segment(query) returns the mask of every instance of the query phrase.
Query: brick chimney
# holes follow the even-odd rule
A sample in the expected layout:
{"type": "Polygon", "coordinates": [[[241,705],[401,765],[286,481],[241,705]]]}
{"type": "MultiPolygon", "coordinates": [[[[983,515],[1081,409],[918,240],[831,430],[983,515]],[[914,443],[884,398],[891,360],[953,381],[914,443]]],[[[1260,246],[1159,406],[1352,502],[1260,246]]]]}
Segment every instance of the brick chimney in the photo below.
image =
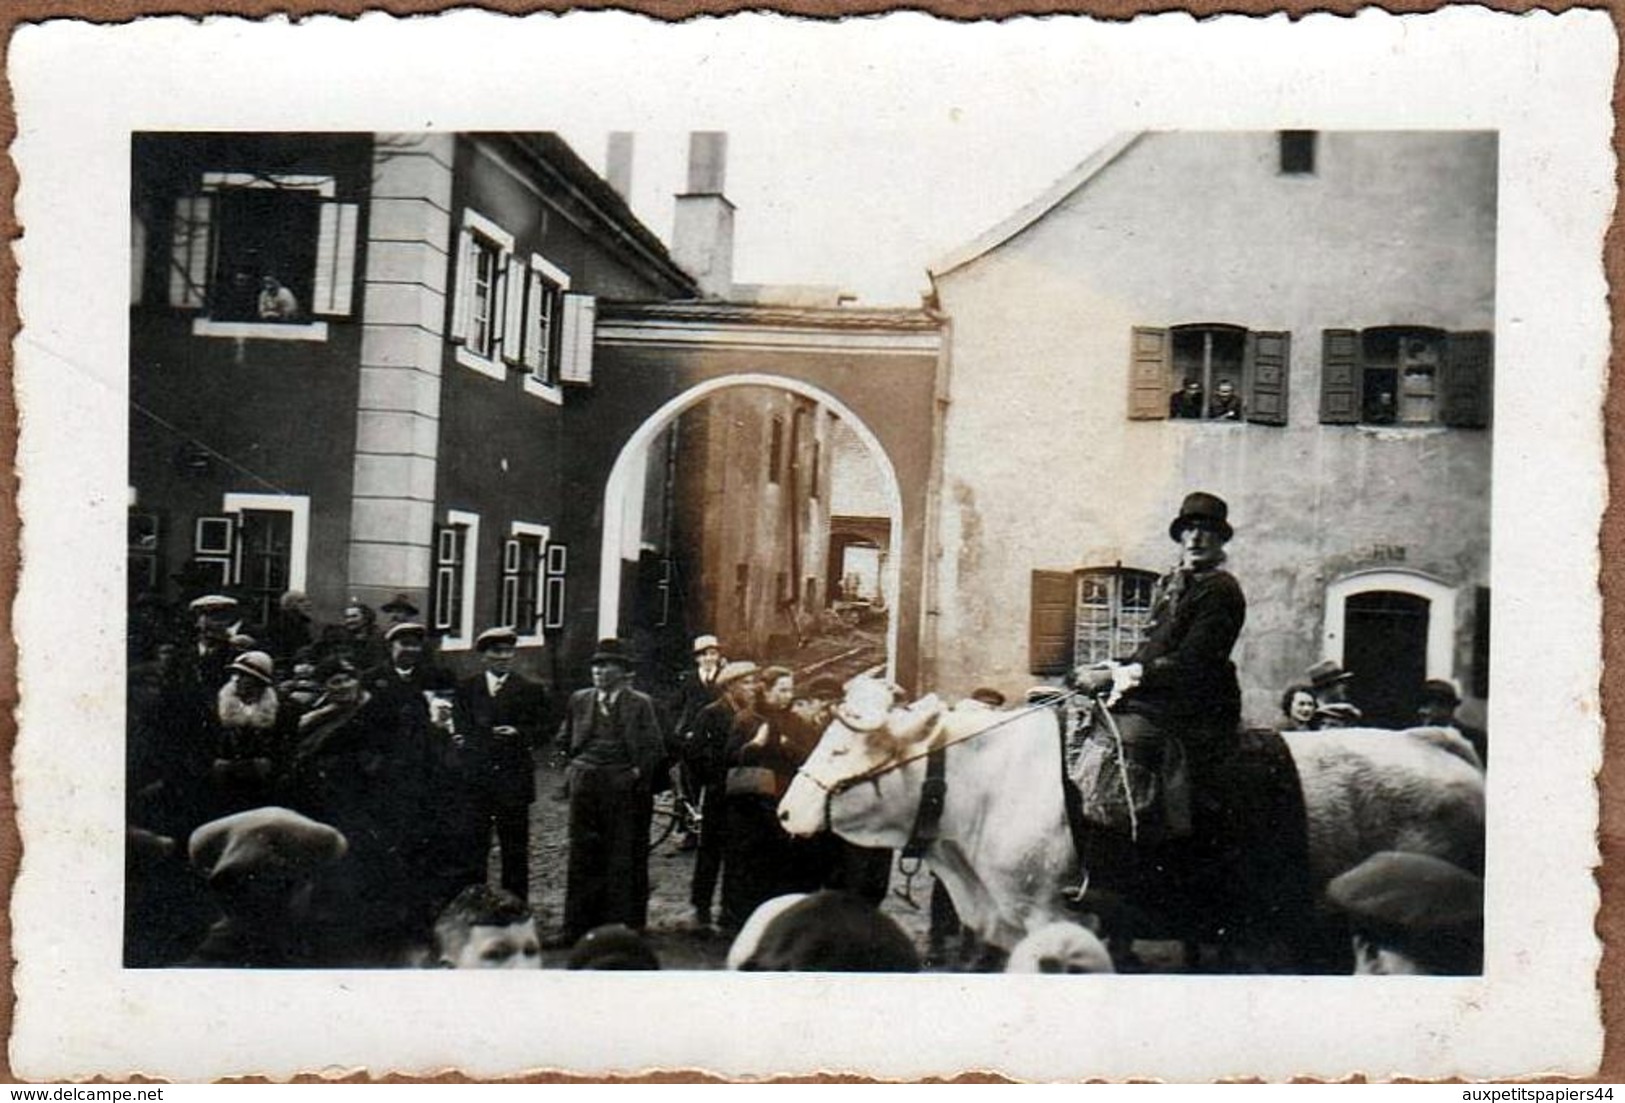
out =
{"type": "Polygon", "coordinates": [[[605,178],[610,187],[624,200],[630,203],[633,160],[634,135],[630,132],[614,131],[608,137],[605,178]]]}
{"type": "Polygon", "coordinates": [[[726,132],[694,132],[690,134],[687,191],[677,195],[672,250],[673,258],[695,278],[703,295],[708,298],[728,298],[732,287],[734,205],[724,196],[727,144],[726,132]]]}

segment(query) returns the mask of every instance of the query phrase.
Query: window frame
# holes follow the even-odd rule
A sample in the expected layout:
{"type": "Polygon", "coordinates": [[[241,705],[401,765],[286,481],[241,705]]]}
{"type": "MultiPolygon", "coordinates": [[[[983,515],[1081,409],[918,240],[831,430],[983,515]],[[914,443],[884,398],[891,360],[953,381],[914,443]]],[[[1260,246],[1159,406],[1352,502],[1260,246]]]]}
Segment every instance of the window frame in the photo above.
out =
{"type": "Polygon", "coordinates": [[[1157,572],[1124,566],[1120,563],[1107,567],[1087,567],[1074,570],[1075,591],[1072,660],[1074,666],[1119,658],[1132,653],[1149,635],[1157,572]],[[1098,579],[1109,580],[1107,653],[1100,656],[1081,654],[1086,626],[1083,618],[1085,584],[1098,579]],[[1131,580],[1145,585],[1145,601],[1142,621],[1138,626],[1124,624],[1125,582],[1131,580]],[[1124,638],[1129,633],[1135,634],[1132,640],[1124,638]]]}
{"type": "Polygon", "coordinates": [[[510,268],[509,261],[514,252],[515,237],[494,221],[470,207],[464,207],[457,237],[454,314],[452,330],[456,362],[493,379],[504,380],[507,374],[502,355],[510,268]],[[489,349],[483,352],[472,345],[473,313],[479,254],[487,246],[491,251],[492,263],[490,309],[488,321],[489,349]]]}
{"type": "Polygon", "coordinates": [[[563,387],[560,379],[563,357],[563,334],[566,296],[571,291],[571,279],[568,273],[539,254],[532,252],[526,270],[523,337],[523,362],[527,370],[523,378],[523,388],[526,393],[556,405],[563,404],[563,387]],[[543,347],[536,351],[536,336],[542,332],[537,306],[544,291],[554,300],[554,310],[543,347]]]}
{"type": "Polygon", "coordinates": [[[1327,328],[1321,330],[1320,423],[1324,425],[1349,425],[1374,431],[1430,434],[1444,429],[1488,429],[1493,405],[1494,340],[1492,330],[1449,330],[1438,326],[1413,323],[1397,323],[1358,328],[1327,328]],[[1392,334],[1397,344],[1409,337],[1425,336],[1431,340],[1434,352],[1432,416],[1429,420],[1404,420],[1401,415],[1404,362],[1397,354],[1393,363],[1372,361],[1369,350],[1372,337],[1392,334]],[[1370,420],[1366,393],[1371,371],[1394,372],[1394,418],[1390,421],[1370,420]]]}
{"type": "MultiPolygon", "coordinates": [[[[192,335],[207,337],[325,342],[328,338],[328,322],[315,319],[307,322],[276,322],[214,319],[208,315],[216,277],[215,269],[220,251],[220,201],[223,195],[235,190],[259,189],[315,192],[318,204],[336,199],[337,181],[335,176],[318,174],[288,174],[206,171],[202,175],[199,197],[209,199],[209,231],[203,300],[192,322],[192,335]]],[[[322,229],[319,206],[317,233],[318,256],[322,229]]],[[[315,301],[307,303],[307,313],[314,314],[315,301]]]]}
{"type": "Polygon", "coordinates": [[[475,600],[477,593],[480,514],[448,508],[443,524],[436,531],[433,587],[431,591],[431,616],[434,630],[441,632],[441,651],[466,651],[473,647],[475,600]],[[456,625],[442,625],[437,606],[441,594],[440,571],[444,568],[438,542],[446,532],[462,529],[462,545],[460,558],[453,566],[460,568],[457,591],[460,602],[456,625]]]}
{"type": "Polygon", "coordinates": [[[1231,322],[1194,322],[1160,326],[1133,325],[1130,332],[1129,371],[1126,390],[1129,420],[1230,425],[1247,423],[1282,428],[1290,422],[1291,331],[1253,329],[1231,322]],[[1215,419],[1207,416],[1213,392],[1212,332],[1238,333],[1243,345],[1236,381],[1242,409],[1238,419],[1215,419]],[[1172,412],[1174,400],[1185,386],[1184,369],[1176,369],[1174,343],[1179,333],[1207,332],[1203,354],[1203,416],[1199,418],[1175,417],[1172,412]]]}
{"type": "Polygon", "coordinates": [[[503,542],[502,581],[498,591],[498,622],[516,630],[518,647],[536,647],[545,645],[546,595],[547,566],[550,547],[550,526],[515,520],[510,522],[508,536],[503,542]],[[537,542],[537,553],[533,564],[534,590],[534,604],[527,624],[533,630],[527,634],[517,622],[506,618],[510,581],[515,592],[515,614],[519,612],[517,600],[524,590],[525,564],[520,563],[510,570],[507,560],[509,548],[523,538],[534,538],[537,542]]]}

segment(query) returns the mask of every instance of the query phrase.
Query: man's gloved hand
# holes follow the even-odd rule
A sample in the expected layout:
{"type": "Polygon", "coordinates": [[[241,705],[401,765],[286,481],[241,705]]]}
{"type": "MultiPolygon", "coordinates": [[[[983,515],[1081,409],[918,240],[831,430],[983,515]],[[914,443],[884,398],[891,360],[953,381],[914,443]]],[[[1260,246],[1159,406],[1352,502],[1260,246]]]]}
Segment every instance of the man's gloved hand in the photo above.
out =
{"type": "Polygon", "coordinates": [[[1113,671],[1108,667],[1079,667],[1071,673],[1069,681],[1075,688],[1086,695],[1096,696],[1113,686],[1113,671]]]}

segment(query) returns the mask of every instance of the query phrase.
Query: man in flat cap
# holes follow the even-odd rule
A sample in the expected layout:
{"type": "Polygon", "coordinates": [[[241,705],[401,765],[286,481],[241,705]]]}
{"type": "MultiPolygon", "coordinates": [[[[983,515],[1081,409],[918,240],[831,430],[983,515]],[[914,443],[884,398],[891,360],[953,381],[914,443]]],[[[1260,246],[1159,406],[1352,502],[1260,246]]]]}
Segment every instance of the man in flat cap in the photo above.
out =
{"type": "Polygon", "coordinates": [[[1487,765],[1487,736],[1484,729],[1468,724],[1459,718],[1458,711],[1463,701],[1454,683],[1444,679],[1430,679],[1423,683],[1417,713],[1417,720],[1420,725],[1450,728],[1460,733],[1467,739],[1479,756],[1480,764],[1487,765]]]}
{"type": "Polygon", "coordinates": [[[569,851],[564,925],[560,935],[548,941],[550,946],[568,945],[602,924],[620,922],[637,931],[645,927],[649,888],[647,863],[649,830],[652,813],[651,780],[665,753],[653,699],[630,686],[633,663],[629,648],[619,639],[602,639],[590,660],[592,686],[573,693],[558,738],[569,754],[569,851]]]}
{"type": "Polygon", "coordinates": [[[192,868],[204,879],[222,915],[193,952],[187,965],[211,967],[307,967],[341,963],[325,961],[311,907],[316,878],[324,868],[339,861],[349,848],[345,836],[334,828],[281,807],[262,807],[218,819],[199,827],[190,837],[188,852],[192,868]]]}
{"type": "Polygon", "coordinates": [[[494,827],[500,851],[502,887],[524,901],[529,899],[529,815],[535,792],[535,762],[532,754],[543,742],[547,695],[541,684],[514,670],[518,638],[512,627],[494,627],[481,632],[474,643],[483,669],[458,685],[451,723],[469,835],[466,883],[483,882],[491,833],[494,827]]]}
{"type": "Polygon", "coordinates": [[[1327,901],[1348,917],[1355,959],[1354,972],[1359,975],[1479,975],[1482,971],[1483,935],[1482,931],[1483,885],[1480,878],[1442,859],[1415,853],[1388,851],[1378,853],[1332,880],[1326,891],[1327,901]]]}

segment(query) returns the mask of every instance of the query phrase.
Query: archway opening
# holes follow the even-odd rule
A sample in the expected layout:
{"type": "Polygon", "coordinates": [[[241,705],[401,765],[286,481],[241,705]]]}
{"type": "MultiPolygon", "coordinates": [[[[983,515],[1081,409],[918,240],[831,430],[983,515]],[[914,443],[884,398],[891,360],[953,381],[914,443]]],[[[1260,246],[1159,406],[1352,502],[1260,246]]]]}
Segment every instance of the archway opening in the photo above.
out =
{"type": "Polygon", "coordinates": [[[699,634],[716,634],[726,657],[789,665],[804,682],[818,677],[835,686],[864,668],[895,664],[902,497],[894,469],[875,436],[836,396],[799,380],[761,373],[713,379],[682,393],[647,418],[623,447],[605,490],[599,634],[625,637],[643,658],[649,689],[657,691],[689,663],[691,642],[699,634]]]}

